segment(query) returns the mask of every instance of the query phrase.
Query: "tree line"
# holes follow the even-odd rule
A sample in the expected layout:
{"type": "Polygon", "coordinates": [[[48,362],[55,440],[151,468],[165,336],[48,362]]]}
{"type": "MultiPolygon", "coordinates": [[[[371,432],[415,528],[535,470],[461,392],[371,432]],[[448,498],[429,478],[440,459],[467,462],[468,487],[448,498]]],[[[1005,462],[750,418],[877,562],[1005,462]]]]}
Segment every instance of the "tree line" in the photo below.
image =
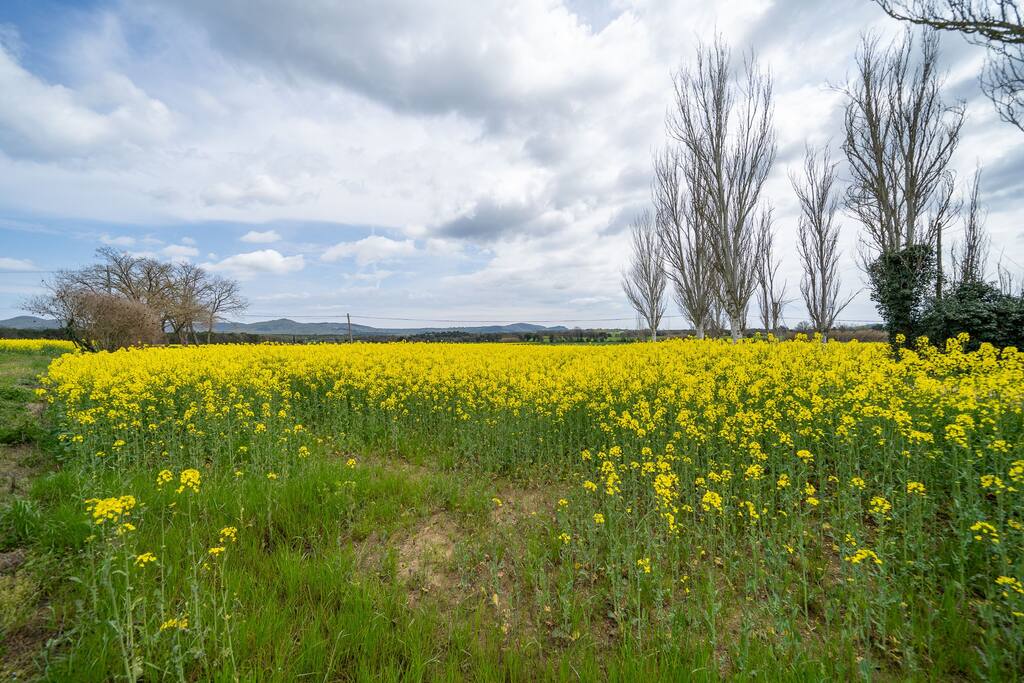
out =
{"type": "Polygon", "coordinates": [[[199,341],[199,331],[204,329],[207,342],[211,341],[214,325],[226,315],[244,310],[247,306],[236,280],[209,273],[200,266],[186,262],[166,262],[105,247],[97,250],[98,262],[80,269],[61,271],[44,283],[45,293],[30,299],[25,306],[26,310],[58,322],[68,339],[84,350],[110,350],[129,346],[162,343],[168,338],[183,345],[199,341]]]}
{"type": "MultiPolygon", "coordinates": [[[[863,37],[855,58],[855,77],[840,89],[846,99],[840,145],[848,182],[840,188],[839,167],[827,147],[807,146],[801,171],[788,174],[799,209],[796,249],[803,272],[798,288],[812,326],[825,340],[855,293],[846,291],[839,277],[841,209],[862,225],[856,256],[893,344],[902,344],[923,334],[939,341],[966,330],[974,339],[1004,345],[1024,343],[1024,290],[1000,261],[996,281],[988,281],[990,241],[985,230],[985,210],[979,203],[980,167],[963,191],[949,162],[959,143],[965,116],[964,104],[944,100],[937,30],[926,27],[918,36],[909,29],[888,45],[871,35],[863,37]],[[964,237],[950,248],[948,235],[958,226],[964,237]],[[948,254],[951,272],[943,268],[948,254]]],[[[721,38],[698,46],[694,62],[673,74],[673,98],[666,117],[666,145],[653,159],[652,206],[633,221],[630,261],[622,277],[623,291],[652,340],[656,340],[668,290],[700,339],[713,330],[727,329],[733,341],[743,335],[752,299],[759,308],[762,330],[778,332],[788,285],[779,278],[774,211],[763,190],[776,156],[771,76],[750,53],[737,60],[721,38]]]]}

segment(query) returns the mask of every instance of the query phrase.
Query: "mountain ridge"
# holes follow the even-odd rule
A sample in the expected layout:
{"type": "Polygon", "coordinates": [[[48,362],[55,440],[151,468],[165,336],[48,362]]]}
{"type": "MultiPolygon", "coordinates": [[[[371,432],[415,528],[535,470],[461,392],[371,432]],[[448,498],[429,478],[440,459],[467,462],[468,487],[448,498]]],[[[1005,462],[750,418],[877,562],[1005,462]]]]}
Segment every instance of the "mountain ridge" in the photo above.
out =
{"type": "MultiPolygon", "coordinates": [[[[348,325],[344,322],[300,322],[285,318],[247,323],[239,322],[219,322],[214,324],[214,332],[229,332],[265,335],[348,336],[348,325]]],[[[404,336],[421,334],[461,332],[472,334],[516,334],[532,332],[550,332],[567,331],[567,327],[561,325],[548,327],[529,323],[515,323],[503,325],[404,328],[380,328],[353,323],[351,327],[353,335],[361,337],[384,336],[404,336]]],[[[0,328],[39,330],[54,329],[60,327],[55,321],[31,316],[22,315],[0,321],[0,328]]]]}

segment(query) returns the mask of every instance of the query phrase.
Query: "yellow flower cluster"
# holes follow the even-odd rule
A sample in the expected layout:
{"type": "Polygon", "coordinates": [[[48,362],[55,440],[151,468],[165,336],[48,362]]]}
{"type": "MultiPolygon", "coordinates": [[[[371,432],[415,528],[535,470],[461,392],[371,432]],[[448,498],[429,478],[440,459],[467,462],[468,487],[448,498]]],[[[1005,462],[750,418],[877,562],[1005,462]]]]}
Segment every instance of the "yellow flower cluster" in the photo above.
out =
{"type": "Polygon", "coordinates": [[[65,340],[35,339],[0,339],[0,352],[35,353],[70,352],[74,351],[76,347],[72,342],[65,340]]]}
{"type": "Polygon", "coordinates": [[[108,521],[113,522],[119,522],[124,517],[129,516],[136,505],[136,498],[131,495],[99,499],[95,498],[86,500],[86,509],[91,513],[93,521],[96,525],[101,525],[108,521]]]}
{"type": "MultiPolygon", "coordinates": [[[[62,356],[52,363],[42,383],[66,451],[100,469],[148,463],[157,474],[158,485],[172,484],[176,470],[201,461],[211,470],[286,479],[290,460],[316,459],[319,440],[361,429],[455,444],[481,466],[513,471],[525,460],[562,471],[571,466],[580,477],[557,508],[566,552],[576,551],[602,525],[602,538],[641,527],[663,544],[682,537],[693,548],[712,537],[724,545],[741,538],[777,549],[781,557],[812,545],[851,565],[867,563],[896,574],[937,548],[950,555],[934,559],[937,567],[963,566],[987,586],[998,576],[1018,575],[1024,553],[1024,529],[1018,513],[1024,502],[1024,354],[1013,348],[964,351],[964,339],[954,339],[941,351],[924,345],[894,355],[882,344],[695,340],[601,346],[475,344],[225,345],[62,356]],[[987,544],[934,543],[937,533],[987,544]],[[841,542],[849,535],[872,549],[841,542]]],[[[176,477],[181,489],[200,490],[201,473],[193,468],[176,477]]],[[[641,552],[656,560],[651,544],[641,552]]]]}

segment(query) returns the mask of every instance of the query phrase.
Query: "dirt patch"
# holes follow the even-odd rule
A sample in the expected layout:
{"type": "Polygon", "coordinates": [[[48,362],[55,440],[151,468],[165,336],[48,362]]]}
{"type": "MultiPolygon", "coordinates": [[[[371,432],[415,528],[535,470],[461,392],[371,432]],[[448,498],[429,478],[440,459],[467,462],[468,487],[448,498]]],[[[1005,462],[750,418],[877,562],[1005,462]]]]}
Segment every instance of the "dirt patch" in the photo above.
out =
{"type": "Polygon", "coordinates": [[[459,527],[447,513],[436,513],[415,528],[409,537],[399,542],[397,546],[397,578],[410,584],[423,593],[437,594],[443,597],[452,594],[457,583],[450,567],[455,545],[459,537],[459,527]]]}
{"type": "Polygon", "coordinates": [[[502,525],[513,525],[527,518],[551,514],[557,503],[557,497],[554,489],[540,488],[519,488],[510,487],[500,489],[497,498],[500,504],[496,503],[492,514],[495,522],[502,525]]]}
{"type": "Polygon", "coordinates": [[[22,548],[18,548],[10,551],[0,553],[0,575],[12,573],[21,567],[25,563],[27,556],[26,550],[22,548]]]}
{"type": "Polygon", "coordinates": [[[22,626],[4,635],[2,649],[0,653],[0,680],[26,680],[33,679],[36,668],[36,659],[55,633],[48,627],[46,611],[41,608],[22,626]]]}
{"type": "Polygon", "coordinates": [[[26,408],[30,414],[37,418],[41,418],[48,404],[44,402],[31,402],[26,404],[26,408]]]}
{"type": "Polygon", "coordinates": [[[29,480],[39,474],[41,470],[38,465],[38,455],[32,445],[0,445],[0,501],[26,490],[29,480]]]}

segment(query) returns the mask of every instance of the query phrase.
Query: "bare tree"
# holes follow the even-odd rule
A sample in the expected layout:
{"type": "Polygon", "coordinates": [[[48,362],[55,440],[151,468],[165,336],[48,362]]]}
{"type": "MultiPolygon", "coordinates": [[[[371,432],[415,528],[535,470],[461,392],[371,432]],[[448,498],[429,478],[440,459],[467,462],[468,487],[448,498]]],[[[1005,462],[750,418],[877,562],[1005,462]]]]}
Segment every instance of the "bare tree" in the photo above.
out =
{"type": "Polygon", "coordinates": [[[245,310],[249,305],[241,295],[239,286],[236,281],[219,276],[212,276],[208,281],[201,303],[206,316],[207,330],[207,343],[211,342],[215,322],[222,320],[224,315],[245,310]]]}
{"type": "Polygon", "coordinates": [[[986,63],[980,78],[982,89],[992,102],[1002,119],[1024,130],[1024,23],[1019,2],[1015,0],[876,0],[883,10],[896,19],[938,30],[961,33],[969,42],[986,48],[988,52],[986,63]]]}
{"type": "Polygon", "coordinates": [[[757,253],[755,268],[757,283],[757,296],[760,310],[762,326],[766,333],[777,334],[781,319],[783,309],[788,302],[785,298],[787,284],[784,280],[780,285],[778,281],[778,271],[780,264],[774,253],[774,241],[775,235],[772,225],[771,210],[761,213],[761,223],[758,230],[757,253]]]}
{"type": "Polygon", "coordinates": [[[629,267],[623,272],[622,287],[631,305],[650,333],[651,340],[656,341],[658,328],[665,311],[664,294],[666,283],[666,276],[663,264],[663,250],[650,211],[644,210],[633,222],[631,227],[632,241],[632,251],[629,267]]]}
{"type": "Polygon", "coordinates": [[[797,249],[804,272],[800,285],[800,290],[814,330],[822,335],[822,342],[826,341],[840,312],[852,301],[853,296],[840,300],[840,281],[838,267],[840,253],[838,246],[840,228],[835,219],[840,202],[835,187],[837,163],[831,161],[827,148],[817,151],[808,147],[805,156],[803,178],[791,174],[790,179],[798,198],[801,213],[798,222],[798,238],[797,249]]]}
{"type": "Polygon", "coordinates": [[[949,167],[950,158],[958,143],[964,116],[963,104],[945,105],[941,95],[943,80],[938,67],[938,41],[934,32],[927,32],[921,37],[919,59],[914,61],[914,37],[908,31],[902,38],[883,50],[875,37],[865,37],[857,57],[857,79],[845,91],[849,99],[845,114],[845,139],[843,145],[852,178],[846,194],[846,204],[863,224],[867,232],[867,247],[874,252],[890,252],[920,244],[933,245],[939,233],[951,220],[954,182],[949,167]]]}
{"type": "MultiPolygon", "coordinates": [[[[94,347],[91,340],[100,337],[114,339],[126,338],[120,333],[105,334],[101,326],[131,319],[142,321],[139,312],[144,307],[155,315],[162,333],[168,330],[180,342],[197,341],[196,323],[212,323],[219,315],[246,307],[235,282],[221,277],[212,277],[199,266],[186,262],[168,263],[107,248],[97,250],[100,262],[77,270],[62,271],[44,284],[49,293],[32,299],[24,305],[27,310],[59,321],[70,339],[83,348],[90,349],[94,347]],[[138,306],[114,305],[110,297],[138,306]]],[[[140,328],[140,339],[152,344],[146,329],[140,328]]]]}
{"type": "Polygon", "coordinates": [[[882,49],[877,38],[866,36],[857,55],[857,77],[845,90],[847,97],[843,150],[848,160],[851,179],[846,192],[846,206],[866,228],[861,244],[861,264],[871,280],[872,297],[886,321],[891,341],[914,338],[930,285],[939,299],[943,290],[942,235],[959,210],[953,199],[956,180],[948,164],[958,142],[964,118],[963,104],[947,105],[940,96],[943,80],[938,64],[938,39],[934,31],[926,31],[920,41],[920,51],[915,58],[915,42],[909,29],[901,39],[882,49]]]}
{"type": "Polygon", "coordinates": [[[681,156],[677,149],[669,148],[654,159],[654,173],[653,195],[655,207],[655,223],[667,267],[667,275],[672,284],[674,297],[679,308],[693,326],[698,339],[703,339],[710,326],[718,290],[718,277],[714,267],[707,229],[701,222],[702,212],[695,209],[694,202],[701,200],[691,196],[685,183],[681,156]]]}
{"type": "Polygon", "coordinates": [[[697,198],[693,207],[707,233],[714,266],[719,276],[722,304],[728,316],[732,339],[737,341],[745,325],[747,309],[756,284],[757,234],[765,215],[758,213],[760,194],[774,158],[776,145],[772,122],[772,81],[768,74],[759,70],[752,56],[745,58],[739,84],[734,77],[730,49],[718,38],[712,45],[699,45],[694,68],[681,70],[674,77],[675,100],[668,122],[669,135],[679,142],[691,197],[697,198]]]}
{"type": "Polygon", "coordinates": [[[79,348],[89,351],[106,350],[110,351],[125,347],[159,343],[163,336],[159,316],[147,305],[116,294],[90,291],[64,281],[51,283],[49,295],[39,296],[29,302],[25,308],[43,316],[57,320],[65,330],[69,337],[79,348]]]}
{"type": "Polygon", "coordinates": [[[979,195],[981,171],[979,167],[975,172],[967,202],[964,217],[964,243],[958,248],[955,244],[952,251],[953,281],[956,285],[984,281],[989,257],[990,239],[985,229],[985,212],[979,203],[979,195]]]}
{"type": "Polygon", "coordinates": [[[183,344],[187,344],[190,337],[195,340],[195,322],[207,320],[204,303],[208,287],[208,276],[200,266],[186,262],[175,263],[171,272],[168,293],[164,314],[171,333],[183,344]]]}

